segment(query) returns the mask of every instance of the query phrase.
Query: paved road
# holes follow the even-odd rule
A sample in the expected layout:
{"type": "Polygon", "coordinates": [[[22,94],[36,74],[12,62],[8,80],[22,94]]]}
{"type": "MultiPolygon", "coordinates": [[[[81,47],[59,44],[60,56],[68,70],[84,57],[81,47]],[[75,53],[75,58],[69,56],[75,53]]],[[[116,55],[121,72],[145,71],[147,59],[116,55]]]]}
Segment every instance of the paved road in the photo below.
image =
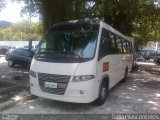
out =
{"type": "Polygon", "coordinates": [[[129,74],[127,78],[127,82],[125,83],[120,83],[110,91],[110,93],[104,105],[100,106],[96,106],[92,104],[76,104],[63,102],[59,102],[51,100],[44,99],[42,98],[38,98],[27,101],[23,103],[20,103],[14,107],[10,109],[3,111],[3,113],[25,114],[31,114],[29,113],[38,114],[36,113],[43,114],[95,114],[126,113],[141,113],[145,114],[150,113],[159,113],[160,109],[160,71],[159,67],[153,67],[153,65],[145,65],[141,64],[138,71],[135,71],[129,74]]]}
{"type": "Polygon", "coordinates": [[[5,57],[0,57],[0,80],[5,81],[3,80],[11,82],[12,84],[12,82],[18,84],[22,84],[24,85],[29,83],[28,79],[29,79],[28,75],[29,69],[26,69],[25,67],[17,65],[14,67],[8,67],[8,64],[6,60],[5,61],[5,57]],[[19,78],[16,76],[20,76],[19,78]]]}
{"type": "Polygon", "coordinates": [[[5,61],[5,57],[0,57],[0,104],[1,104],[17,94],[22,91],[26,89],[30,89],[28,88],[29,84],[28,72],[29,70],[24,68],[23,66],[16,66],[12,68],[7,66],[7,61],[5,61]]]}

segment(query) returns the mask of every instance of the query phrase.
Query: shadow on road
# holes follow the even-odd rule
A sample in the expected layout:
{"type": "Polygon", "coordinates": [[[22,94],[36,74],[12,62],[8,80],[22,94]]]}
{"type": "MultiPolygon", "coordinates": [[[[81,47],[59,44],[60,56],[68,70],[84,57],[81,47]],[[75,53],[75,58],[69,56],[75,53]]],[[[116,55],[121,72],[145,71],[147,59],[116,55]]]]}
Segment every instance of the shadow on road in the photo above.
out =
{"type": "Polygon", "coordinates": [[[0,57],[0,102],[3,102],[8,100],[12,97],[16,95],[18,93],[24,90],[29,90],[29,77],[28,72],[29,74],[29,68],[23,67],[25,66],[20,66],[16,65],[15,67],[8,67],[8,65],[6,61],[5,62],[5,57],[0,57]]]}
{"type": "MultiPolygon", "coordinates": [[[[151,65],[141,64],[139,65],[138,65],[137,69],[128,74],[126,83],[120,83],[115,86],[110,92],[106,100],[105,104],[101,106],[97,106],[92,104],[78,104],[49,100],[42,98],[38,98],[23,102],[15,107],[5,111],[3,112],[8,113],[17,113],[15,114],[22,113],[30,113],[34,114],[35,113],[39,113],[44,114],[42,113],[53,114],[84,114],[82,113],[89,114],[95,114],[126,113],[136,113],[140,114],[141,113],[145,114],[150,113],[159,113],[160,109],[160,78],[159,73],[160,69],[159,66],[151,65]]],[[[18,69],[20,68],[16,68],[14,69],[18,69]]]]}

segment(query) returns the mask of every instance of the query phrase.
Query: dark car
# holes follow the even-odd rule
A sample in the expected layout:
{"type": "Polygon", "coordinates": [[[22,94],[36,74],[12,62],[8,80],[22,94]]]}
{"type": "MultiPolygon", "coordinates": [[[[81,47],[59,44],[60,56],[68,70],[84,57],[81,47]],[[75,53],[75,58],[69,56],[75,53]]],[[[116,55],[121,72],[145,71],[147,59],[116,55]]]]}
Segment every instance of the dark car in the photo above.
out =
{"type": "Polygon", "coordinates": [[[0,55],[5,55],[6,53],[9,49],[9,47],[8,46],[0,45],[0,55]]]}
{"type": "Polygon", "coordinates": [[[145,61],[145,57],[144,59],[140,54],[136,59],[138,61],[145,61]]]}
{"type": "Polygon", "coordinates": [[[20,48],[16,49],[12,51],[8,51],[6,54],[6,58],[5,56],[6,61],[8,61],[8,65],[9,67],[13,67],[15,64],[27,66],[30,66],[31,62],[31,61],[33,57],[34,52],[28,49],[20,48]]]}

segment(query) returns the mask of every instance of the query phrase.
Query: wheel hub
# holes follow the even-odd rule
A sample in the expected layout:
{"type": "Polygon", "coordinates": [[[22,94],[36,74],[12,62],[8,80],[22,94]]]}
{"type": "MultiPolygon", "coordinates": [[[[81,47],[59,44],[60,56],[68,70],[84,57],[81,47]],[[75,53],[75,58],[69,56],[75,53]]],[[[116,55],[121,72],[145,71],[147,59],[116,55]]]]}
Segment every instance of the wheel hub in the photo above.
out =
{"type": "Polygon", "coordinates": [[[106,88],[104,86],[101,91],[101,95],[102,99],[105,99],[106,95],[106,88]]]}

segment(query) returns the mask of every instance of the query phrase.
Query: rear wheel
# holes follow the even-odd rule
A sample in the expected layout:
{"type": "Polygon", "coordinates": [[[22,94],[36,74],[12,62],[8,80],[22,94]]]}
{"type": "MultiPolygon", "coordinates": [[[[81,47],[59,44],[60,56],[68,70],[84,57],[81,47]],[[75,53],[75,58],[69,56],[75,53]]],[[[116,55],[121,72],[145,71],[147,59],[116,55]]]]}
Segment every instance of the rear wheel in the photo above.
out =
{"type": "Polygon", "coordinates": [[[8,66],[11,67],[12,67],[16,64],[11,60],[8,61],[8,66]]]}
{"type": "Polygon", "coordinates": [[[108,89],[108,85],[107,85],[105,80],[102,81],[104,82],[102,82],[100,90],[98,99],[95,101],[96,106],[97,105],[101,105],[104,104],[105,101],[109,90],[108,89]]]}
{"type": "Polygon", "coordinates": [[[125,71],[124,78],[120,81],[122,82],[126,82],[126,78],[128,73],[128,66],[125,71]]]}

